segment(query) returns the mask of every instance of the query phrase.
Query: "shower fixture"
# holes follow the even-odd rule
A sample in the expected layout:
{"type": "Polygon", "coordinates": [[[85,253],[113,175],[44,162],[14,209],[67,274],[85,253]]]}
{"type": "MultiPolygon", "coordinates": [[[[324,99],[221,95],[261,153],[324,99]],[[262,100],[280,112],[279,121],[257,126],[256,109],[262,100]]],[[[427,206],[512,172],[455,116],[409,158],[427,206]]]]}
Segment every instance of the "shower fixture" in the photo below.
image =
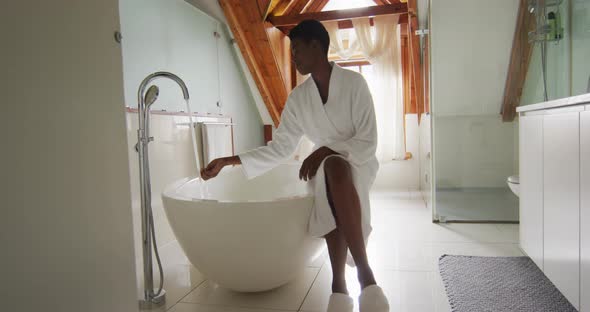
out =
{"type": "Polygon", "coordinates": [[[189,95],[188,90],[184,82],[177,76],[168,72],[157,72],[147,76],[142,82],[139,87],[138,94],[138,108],[139,128],[137,133],[138,137],[138,141],[135,148],[139,155],[139,172],[141,204],[142,236],[143,258],[144,286],[144,296],[139,302],[140,308],[147,309],[161,305],[165,302],[165,292],[163,288],[163,274],[162,267],[156,243],[153,217],[151,203],[151,185],[149,165],[148,144],[154,139],[150,135],[149,129],[150,123],[150,107],[157,99],[159,94],[159,90],[157,86],[153,85],[146,91],[146,87],[154,80],[158,78],[167,78],[173,80],[180,86],[185,100],[189,101],[189,95]],[[152,245],[157,260],[160,277],[160,282],[157,291],[154,291],[154,284],[152,263],[152,245]]]}

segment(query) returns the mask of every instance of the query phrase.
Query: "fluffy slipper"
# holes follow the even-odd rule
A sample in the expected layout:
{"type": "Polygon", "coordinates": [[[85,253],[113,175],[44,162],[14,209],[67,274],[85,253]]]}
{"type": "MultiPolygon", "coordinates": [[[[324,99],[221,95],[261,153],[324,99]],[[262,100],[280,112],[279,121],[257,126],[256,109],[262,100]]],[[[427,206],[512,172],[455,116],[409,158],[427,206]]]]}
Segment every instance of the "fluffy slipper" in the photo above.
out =
{"type": "Polygon", "coordinates": [[[327,312],[352,312],[354,306],[353,299],[349,296],[345,294],[339,293],[332,293],[330,296],[328,305],[327,312]]]}
{"type": "Polygon", "coordinates": [[[364,288],[361,293],[359,297],[359,307],[360,312],[389,312],[389,306],[388,301],[380,287],[376,285],[371,285],[364,288]]]}

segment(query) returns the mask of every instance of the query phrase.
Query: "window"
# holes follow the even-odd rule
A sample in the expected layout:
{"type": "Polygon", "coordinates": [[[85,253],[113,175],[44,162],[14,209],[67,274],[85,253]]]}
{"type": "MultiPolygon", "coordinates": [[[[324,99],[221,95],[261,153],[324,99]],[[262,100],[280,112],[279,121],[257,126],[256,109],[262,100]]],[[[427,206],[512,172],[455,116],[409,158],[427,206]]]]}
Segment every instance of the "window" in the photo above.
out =
{"type": "Polygon", "coordinates": [[[361,73],[364,77],[370,87],[375,85],[374,80],[375,82],[375,77],[373,67],[367,60],[363,59],[362,60],[346,61],[337,61],[336,63],[340,66],[353,71],[361,73]]]}
{"type": "Polygon", "coordinates": [[[358,8],[363,7],[374,6],[376,5],[374,1],[370,0],[330,0],[325,6],[322,10],[323,11],[327,11],[347,9],[358,8]]]}

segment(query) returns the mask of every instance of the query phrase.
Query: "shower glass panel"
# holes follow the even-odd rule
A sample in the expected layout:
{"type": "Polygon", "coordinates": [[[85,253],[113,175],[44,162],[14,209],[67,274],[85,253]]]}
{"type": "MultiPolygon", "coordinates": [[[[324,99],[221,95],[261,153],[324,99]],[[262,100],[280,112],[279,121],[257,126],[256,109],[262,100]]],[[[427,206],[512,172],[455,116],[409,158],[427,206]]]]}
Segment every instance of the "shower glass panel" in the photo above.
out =
{"type": "MultiPolygon", "coordinates": [[[[460,25],[448,26],[444,23],[444,14],[433,13],[432,32],[432,100],[434,188],[435,218],[445,221],[518,221],[518,199],[507,186],[506,179],[510,176],[518,174],[518,118],[511,122],[504,122],[498,117],[499,107],[494,107],[489,100],[494,97],[490,90],[502,95],[506,74],[496,76],[502,81],[501,85],[470,72],[469,66],[487,70],[480,60],[485,59],[490,64],[502,64],[497,55],[511,51],[515,16],[507,17],[508,13],[493,15],[507,18],[503,23],[497,21],[494,25],[494,38],[482,24],[494,24],[483,17],[464,28],[460,25]],[[473,47],[471,53],[464,53],[457,45],[463,44],[454,38],[468,38],[468,46],[473,47]],[[462,90],[451,81],[463,79],[462,84],[478,90],[477,98],[469,88],[462,90]],[[472,33],[488,33],[486,40],[479,41],[472,33]],[[457,68],[452,67],[453,62],[464,65],[457,75],[457,68]],[[499,45],[503,45],[502,40],[506,40],[504,51],[495,50],[499,45]],[[493,53],[485,54],[486,50],[478,50],[479,46],[484,46],[493,53]],[[482,80],[478,85],[467,78],[482,80]],[[455,46],[449,47],[446,41],[453,41],[455,46]],[[503,25],[510,25],[506,30],[503,25]],[[477,60],[472,55],[479,55],[477,60]]],[[[537,22],[537,35],[529,37],[537,39],[534,44],[520,102],[521,106],[567,97],[590,93],[590,0],[528,0],[529,14],[533,14],[537,22]]],[[[508,3],[475,1],[481,6],[479,10],[503,12],[518,11],[518,1],[514,1],[514,8],[499,7],[508,3]]],[[[449,0],[468,12],[479,11],[469,1],[449,0]]],[[[446,7],[437,1],[432,1],[432,12],[441,11],[445,13],[446,7]]]]}
{"type": "Polygon", "coordinates": [[[590,55],[590,0],[572,0],[571,9],[571,46],[572,78],[572,95],[578,95],[586,93],[590,93],[590,63],[588,59],[590,55]]]}
{"type": "Polygon", "coordinates": [[[529,0],[534,4],[530,6],[537,8],[528,14],[534,15],[538,31],[542,29],[555,29],[546,34],[536,36],[526,78],[521,99],[521,105],[527,105],[570,96],[571,92],[571,51],[570,12],[571,0],[529,0]],[[543,3],[547,4],[544,8],[539,5],[543,3]]]}
{"type": "Polygon", "coordinates": [[[545,67],[545,72],[547,99],[550,100],[590,93],[590,63],[588,59],[590,52],[590,0],[552,0],[547,3],[560,3],[554,7],[550,5],[545,9],[546,15],[556,16],[555,22],[556,28],[563,28],[561,39],[557,41],[535,42],[521,98],[520,105],[529,105],[545,101],[544,96],[543,72],[545,67]],[[545,52],[545,61],[543,57],[543,48],[545,52]]]}
{"type": "Polygon", "coordinates": [[[518,222],[518,198],[508,187],[507,178],[518,173],[518,127],[516,122],[503,122],[500,113],[500,106],[518,10],[518,1],[483,1],[450,0],[446,1],[431,1],[431,96],[433,147],[434,219],[441,221],[459,221],[478,222],[483,221],[518,222]],[[449,18],[459,13],[463,18],[449,23],[449,18]],[[494,12],[483,16],[480,12],[494,12]],[[504,68],[504,72],[499,71],[500,66],[504,68]],[[455,12],[458,7],[461,11],[455,12]]]}
{"type": "Polygon", "coordinates": [[[514,222],[518,221],[518,199],[509,188],[506,181],[509,176],[517,174],[518,157],[517,152],[517,129],[514,123],[503,123],[500,117],[483,115],[479,116],[457,115],[453,116],[434,116],[434,134],[435,202],[437,215],[440,221],[487,221],[514,222]]]}

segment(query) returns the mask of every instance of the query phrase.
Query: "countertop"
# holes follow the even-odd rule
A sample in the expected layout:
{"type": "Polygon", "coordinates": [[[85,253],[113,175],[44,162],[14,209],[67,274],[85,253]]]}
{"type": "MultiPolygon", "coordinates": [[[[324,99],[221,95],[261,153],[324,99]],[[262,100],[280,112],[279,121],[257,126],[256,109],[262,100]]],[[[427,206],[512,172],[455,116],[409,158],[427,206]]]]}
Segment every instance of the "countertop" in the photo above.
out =
{"type": "Polygon", "coordinates": [[[525,112],[563,107],[579,105],[586,105],[586,110],[590,110],[590,93],[580,95],[566,98],[564,98],[550,101],[534,104],[522,106],[517,107],[516,111],[520,113],[525,112]]]}

